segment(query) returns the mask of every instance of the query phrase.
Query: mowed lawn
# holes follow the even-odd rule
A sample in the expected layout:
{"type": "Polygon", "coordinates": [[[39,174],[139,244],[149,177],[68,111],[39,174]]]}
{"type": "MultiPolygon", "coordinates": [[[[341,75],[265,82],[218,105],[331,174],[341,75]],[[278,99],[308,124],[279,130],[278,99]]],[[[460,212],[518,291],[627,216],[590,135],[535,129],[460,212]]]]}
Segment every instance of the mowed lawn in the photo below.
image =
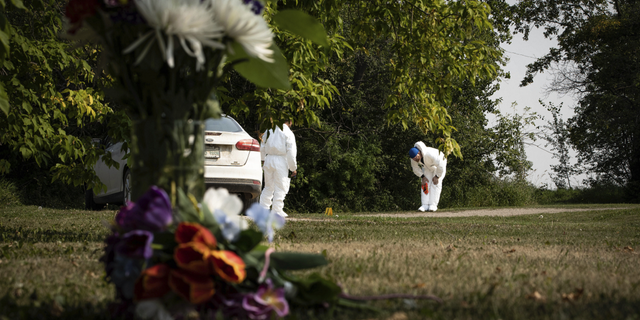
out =
{"type": "MultiPolygon", "coordinates": [[[[374,299],[382,295],[405,294],[403,297],[370,301],[364,304],[368,309],[334,309],[294,310],[291,319],[513,319],[640,319],[640,205],[600,205],[589,211],[503,217],[402,218],[402,211],[395,217],[382,218],[342,213],[332,216],[292,214],[292,218],[311,218],[289,221],[278,233],[272,245],[278,250],[313,252],[327,255],[330,265],[307,272],[318,272],[340,284],[349,295],[374,299]],[[424,299],[414,299],[407,295],[421,296],[434,295],[442,299],[442,303],[424,299]]],[[[108,319],[114,290],[105,280],[102,265],[98,260],[102,253],[102,241],[109,231],[104,224],[114,217],[115,211],[56,210],[25,206],[0,209],[0,319],[39,319],[43,318],[78,319],[108,319]]]]}

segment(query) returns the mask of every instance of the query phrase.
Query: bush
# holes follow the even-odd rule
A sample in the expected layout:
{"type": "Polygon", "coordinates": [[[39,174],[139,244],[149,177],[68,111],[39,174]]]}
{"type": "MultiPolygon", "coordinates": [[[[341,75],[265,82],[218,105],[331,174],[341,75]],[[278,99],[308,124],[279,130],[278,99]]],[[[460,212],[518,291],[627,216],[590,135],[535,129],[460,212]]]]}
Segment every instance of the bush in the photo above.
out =
{"type": "Polygon", "coordinates": [[[448,207],[460,208],[463,207],[482,207],[505,206],[520,206],[536,204],[535,194],[536,188],[526,181],[510,180],[503,180],[495,178],[482,185],[476,185],[472,187],[463,184],[453,185],[444,184],[439,207],[443,208],[448,207]]]}
{"type": "Polygon", "coordinates": [[[79,209],[84,209],[84,188],[81,186],[71,186],[58,181],[51,183],[51,177],[47,174],[41,171],[41,175],[36,175],[29,177],[18,178],[12,177],[5,177],[0,179],[0,207],[23,205],[32,205],[58,209],[68,209],[72,208],[79,209]]]}
{"type": "Polygon", "coordinates": [[[550,190],[543,188],[536,191],[536,199],[539,204],[570,204],[593,203],[622,203],[627,202],[627,196],[626,189],[623,187],[607,184],[597,184],[587,188],[580,188],[564,189],[550,190]]]}
{"type": "Polygon", "coordinates": [[[0,179],[0,207],[5,207],[16,206],[21,205],[21,203],[17,188],[14,183],[5,179],[0,179]]]}

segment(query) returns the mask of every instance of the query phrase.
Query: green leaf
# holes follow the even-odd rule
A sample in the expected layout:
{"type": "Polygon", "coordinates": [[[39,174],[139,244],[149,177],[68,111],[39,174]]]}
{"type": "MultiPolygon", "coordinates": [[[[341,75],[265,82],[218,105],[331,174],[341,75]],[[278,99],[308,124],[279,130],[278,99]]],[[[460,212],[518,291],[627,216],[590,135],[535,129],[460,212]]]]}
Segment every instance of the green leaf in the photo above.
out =
{"type": "Polygon", "coordinates": [[[11,0],[11,1],[15,7],[18,7],[16,8],[27,10],[27,9],[24,5],[22,0],[11,0]]]}
{"type": "Polygon", "coordinates": [[[177,202],[178,202],[176,210],[177,212],[176,214],[180,222],[197,222],[199,223],[203,221],[202,213],[193,204],[191,200],[187,195],[181,188],[177,188],[177,202]]]}
{"type": "Polygon", "coordinates": [[[316,254],[299,253],[291,252],[275,252],[270,255],[271,262],[276,269],[283,270],[299,270],[313,268],[321,266],[328,264],[328,263],[324,256],[316,254]]]}
{"type": "Polygon", "coordinates": [[[9,35],[10,31],[10,26],[7,20],[5,15],[0,11],[0,43],[2,44],[0,47],[0,65],[4,63],[5,57],[9,57],[10,49],[10,43],[9,45],[10,37],[9,35]]]}
{"type": "Polygon", "coordinates": [[[211,230],[211,229],[215,230],[219,227],[216,220],[214,216],[211,212],[209,208],[206,204],[203,204],[200,209],[202,210],[203,220],[202,218],[201,224],[205,227],[211,230]]]}
{"type": "Polygon", "coordinates": [[[327,302],[335,301],[342,290],[338,285],[326,279],[322,278],[322,276],[317,273],[313,273],[308,278],[299,279],[285,275],[283,277],[296,285],[298,291],[295,299],[297,303],[305,305],[310,305],[327,302]]]}
{"type": "Polygon", "coordinates": [[[274,43],[270,48],[274,51],[273,58],[275,61],[271,63],[255,58],[248,56],[240,44],[234,42],[231,44],[234,54],[229,56],[229,61],[234,62],[233,66],[235,70],[248,80],[261,87],[268,88],[273,88],[287,90],[291,90],[291,85],[289,82],[289,66],[279,48],[274,43]]]}
{"type": "Polygon", "coordinates": [[[262,233],[258,231],[252,229],[248,229],[242,231],[239,236],[239,238],[234,244],[238,251],[244,252],[248,252],[255,248],[262,241],[264,237],[262,233]]]}
{"type": "Polygon", "coordinates": [[[158,244],[162,246],[162,251],[166,252],[167,253],[173,253],[175,248],[178,244],[175,239],[175,234],[171,232],[167,231],[163,231],[165,232],[160,232],[154,233],[153,240],[153,244],[158,244]]]}
{"type": "Polygon", "coordinates": [[[328,47],[329,44],[325,30],[322,24],[317,19],[302,11],[289,9],[291,10],[284,10],[279,12],[273,17],[273,21],[283,29],[307,39],[317,44],[328,47]]]}
{"type": "Polygon", "coordinates": [[[1,110],[6,114],[4,115],[8,115],[10,107],[9,100],[8,96],[4,88],[4,84],[0,81],[0,110],[1,110]]]}

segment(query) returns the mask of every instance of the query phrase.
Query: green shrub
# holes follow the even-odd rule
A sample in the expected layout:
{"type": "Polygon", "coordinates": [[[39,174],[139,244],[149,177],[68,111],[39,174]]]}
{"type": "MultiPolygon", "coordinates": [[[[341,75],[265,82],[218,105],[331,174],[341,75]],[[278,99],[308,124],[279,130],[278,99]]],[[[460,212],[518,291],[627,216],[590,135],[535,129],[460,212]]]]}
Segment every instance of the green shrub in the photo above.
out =
{"type": "Polygon", "coordinates": [[[536,201],[540,204],[568,204],[591,203],[622,203],[627,202],[627,196],[626,189],[623,187],[611,185],[599,184],[586,188],[559,189],[553,190],[549,190],[545,188],[541,188],[536,191],[536,201]]]}
{"type": "Polygon", "coordinates": [[[536,188],[526,181],[510,180],[503,180],[494,178],[481,185],[468,186],[463,184],[453,185],[444,184],[439,207],[443,208],[448,207],[460,208],[463,207],[482,207],[505,206],[519,206],[536,204],[535,194],[536,188]]]}
{"type": "Polygon", "coordinates": [[[41,171],[39,175],[33,175],[29,177],[18,178],[14,177],[5,177],[0,180],[0,207],[14,206],[19,205],[32,205],[58,209],[84,209],[84,188],[81,186],[74,186],[68,185],[59,181],[51,182],[51,177],[45,172],[41,171]]]}
{"type": "Polygon", "coordinates": [[[16,206],[21,205],[21,203],[17,188],[14,183],[5,179],[0,179],[0,207],[5,207],[16,206]]]}

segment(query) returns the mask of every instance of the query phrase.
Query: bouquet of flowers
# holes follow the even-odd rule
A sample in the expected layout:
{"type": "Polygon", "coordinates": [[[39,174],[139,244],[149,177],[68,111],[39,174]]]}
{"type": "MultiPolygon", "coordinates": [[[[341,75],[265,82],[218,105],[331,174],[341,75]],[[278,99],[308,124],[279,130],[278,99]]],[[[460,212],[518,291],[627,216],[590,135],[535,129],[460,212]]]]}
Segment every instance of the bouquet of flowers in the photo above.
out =
{"type": "Polygon", "coordinates": [[[274,316],[282,317],[288,314],[291,303],[308,306],[340,301],[341,288],[316,274],[303,279],[290,275],[288,271],[321,266],[328,263],[322,255],[301,253],[279,252],[261,243],[265,238],[271,242],[277,229],[286,223],[283,217],[256,204],[246,211],[246,217],[239,216],[243,204],[236,195],[231,195],[224,189],[208,189],[202,202],[178,208],[173,207],[167,194],[161,188],[151,187],[138,201],[122,207],[111,225],[112,234],[106,239],[105,255],[100,260],[105,264],[107,278],[115,285],[122,312],[135,312],[138,317],[146,319],[168,319],[192,317],[195,313],[198,317],[213,318],[221,315],[225,318],[254,319],[270,319],[274,316]]]}
{"type": "Polygon", "coordinates": [[[322,25],[306,13],[296,10],[277,10],[277,3],[264,4],[257,0],[70,0],[65,9],[66,37],[73,40],[96,43],[102,48],[101,61],[98,66],[99,71],[106,70],[109,86],[105,91],[110,98],[124,108],[132,123],[131,137],[124,142],[123,149],[130,147],[131,155],[129,162],[132,179],[131,197],[137,200],[152,184],[167,190],[181,189],[201,200],[204,193],[204,180],[203,175],[204,119],[221,116],[216,90],[227,73],[232,69],[258,86],[290,90],[288,63],[273,40],[273,35],[267,20],[281,29],[323,45],[328,45],[327,37],[322,25]]]}

